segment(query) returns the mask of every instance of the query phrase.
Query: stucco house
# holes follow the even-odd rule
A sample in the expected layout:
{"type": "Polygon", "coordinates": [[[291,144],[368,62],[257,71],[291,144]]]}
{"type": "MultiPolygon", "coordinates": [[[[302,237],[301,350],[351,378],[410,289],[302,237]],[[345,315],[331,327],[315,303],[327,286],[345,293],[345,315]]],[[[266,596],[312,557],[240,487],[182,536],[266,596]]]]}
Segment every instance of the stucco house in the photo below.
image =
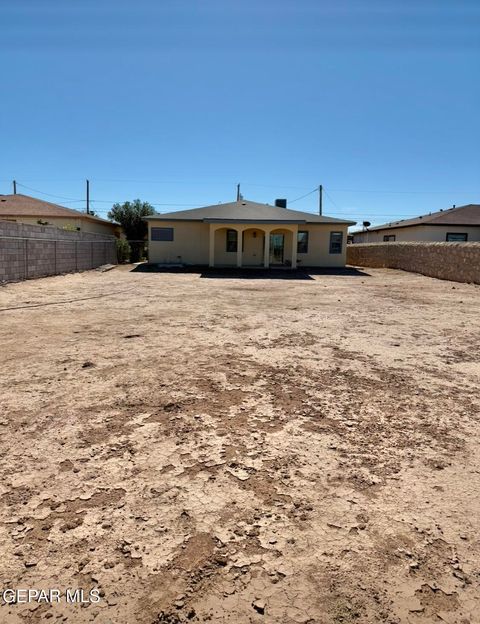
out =
{"type": "Polygon", "coordinates": [[[39,199],[21,194],[12,194],[10,195],[0,195],[0,219],[38,225],[49,225],[71,230],[121,236],[122,229],[120,225],[92,215],[39,199]]]}
{"type": "Polygon", "coordinates": [[[237,201],[194,209],[155,215],[148,217],[149,262],[165,265],[175,264],[218,267],[260,267],[264,268],[331,267],[345,267],[347,229],[353,222],[315,214],[291,210],[286,207],[286,200],[277,200],[275,206],[241,199],[237,201]]]}
{"type": "Polygon", "coordinates": [[[350,235],[353,239],[353,243],[398,242],[418,241],[433,242],[471,242],[480,241],[480,204],[470,204],[423,215],[415,218],[397,221],[373,227],[369,227],[364,230],[354,232],[350,235]]]}

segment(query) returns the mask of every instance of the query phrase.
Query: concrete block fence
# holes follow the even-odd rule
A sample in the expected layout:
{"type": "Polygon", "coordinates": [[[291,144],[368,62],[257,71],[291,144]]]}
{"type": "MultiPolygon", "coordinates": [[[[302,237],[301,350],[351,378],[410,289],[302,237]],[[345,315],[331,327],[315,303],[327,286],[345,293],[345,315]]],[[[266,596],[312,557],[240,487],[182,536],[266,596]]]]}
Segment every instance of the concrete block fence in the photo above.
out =
{"type": "Polygon", "coordinates": [[[84,270],[95,268],[104,264],[117,264],[115,237],[101,234],[63,230],[52,226],[40,226],[0,220],[0,282],[13,281],[84,270]]]}
{"type": "Polygon", "coordinates": [[[347,264],[364,267],[402,269],[407,271],[419,273],[436,278],[461,282],[480,284],[480,243],[476,242],[469,243],[443,242],[391,242],[387,243],[353,244],[347,245],[347,264]]]}

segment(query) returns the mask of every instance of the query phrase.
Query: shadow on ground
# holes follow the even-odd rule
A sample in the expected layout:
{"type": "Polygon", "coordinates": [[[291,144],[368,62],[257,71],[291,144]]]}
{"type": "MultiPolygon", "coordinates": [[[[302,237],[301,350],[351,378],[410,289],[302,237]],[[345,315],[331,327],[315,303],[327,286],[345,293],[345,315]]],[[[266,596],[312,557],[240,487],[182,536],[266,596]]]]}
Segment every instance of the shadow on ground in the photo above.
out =
{"type": "Polygon", "coordinates": [[[201,278],[218,279],[269,279],[292,280],[312,280],[315,275],[349,276],[368,277],[371,276],[364,271],[353,267],[339,268],[299,268],[294,270],[290,269],[263,269],[211,268],[200,266],[178,267],[160,267],[155,264],[142,263],[137,265],[131,269],[132,272],[153,273],[175,273],[198,274],[201,278]]]}

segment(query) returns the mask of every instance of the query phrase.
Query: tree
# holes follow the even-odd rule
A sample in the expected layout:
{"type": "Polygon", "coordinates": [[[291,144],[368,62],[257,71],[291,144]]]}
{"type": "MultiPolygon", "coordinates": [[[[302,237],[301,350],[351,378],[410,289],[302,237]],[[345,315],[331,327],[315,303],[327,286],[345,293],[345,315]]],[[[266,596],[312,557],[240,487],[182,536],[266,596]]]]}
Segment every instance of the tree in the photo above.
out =
{"type": "Polygon", "coordinates": [[[127,201],[122,204],[118,203],[114,204],[108,214],[109,219],[118,223],[122,226],[131,248],[131,262],[137,262],[142,255],[145,247],[145,241],[148,230],[147,222],[143,218],[155,214],[155,210],[148,202],[144,202],[138,199],[131,202],[127,201]]]}

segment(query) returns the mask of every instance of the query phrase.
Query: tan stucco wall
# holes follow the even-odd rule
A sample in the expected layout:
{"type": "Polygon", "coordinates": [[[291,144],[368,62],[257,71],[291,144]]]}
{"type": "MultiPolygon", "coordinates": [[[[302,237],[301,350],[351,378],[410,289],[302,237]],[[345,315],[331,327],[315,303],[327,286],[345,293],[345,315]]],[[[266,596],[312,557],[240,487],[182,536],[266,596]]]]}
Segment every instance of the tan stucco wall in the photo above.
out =
{"type": "Polygon", "coordinates": [[[39,225],[38,221],[40,220],[48,225],[64,229],[109,235],[116,235],[122,228],[113,224],[105,224],[87,219],[75,218],[51,217],[33,217],[12,215],[3,217],[5,220],[35,225],[39,225]]]}
{"type": "Polygon", "coordinates": [[[149,244],[149,261],[153,263],[163,263],[167,264],[178,263],[183,263],[193,265],[208,265],[209,259],[209,224],[201,222],[175,221],[170,222],[164,221],[148,221],[149,232],[148,235],[149,244]],[[174,229],[174,240],[170,242],[156,241],[151,240],[151,227],[170,227],[174,229]]]}
{"type": "Polygon", "coordinates": [[[445,242],[447,233],[468,233],[468,242],[476,242],[480,241],[480,226],[426,226],[415,226],[400,228],[393,228],[386,230],[372,231],[362,232],[354,235],[354,243],[372,243],[383,242],[384,235],[396,235],[396,242],[422,241],[431,242],[445,242]]]}
{"type": "Polygon", "coordinates": [[[81,231],[87,232],[91,232],[103,234],[114,235],[119,236],[122,230],[122,228],[113,224],[110,225],[99,222],[92,221],[87,219],[81,219],[81,231]]]}
{"type": "MultiPolygon", "coordinates": [[[[276,227],[272,224],[214,224],[215,249],[214,262],[216,266],[237,266],[237,252],[226,252],[226,229],[243,229],[245,238],[242,266],[263,266],[263,244],[265,231],[285,234],[285,248],[284,259],[288,261],[292,258],[292,243],[296,244],[296,229],[309,232],[308,254],[298,254],[298,266],[341,267],[345,265],[346,255],[347,226],[342,224],[326,224],[290,225],[286,227],[276,227]],[[329,254],[330,236],[331,231],[343,233],[343,248],[341,254],[329,254]],[[253,237],[255,231],[257,236],[253,237]]],[[[148,222],[149,230],[149,261],[153,263],[203,265],[209,265],[209,246],[210,224],[201,222],[175,221],[157,221],[153,220],[148,222]],[[174,240],[170,242],[151,241],[151,227],[174,227],[174,240]]],[[[239,233],[239,244],[241,238],[239,233]]]]}
{"type": "Polygon", "coordinates": [[[480,284],[480,242],[465,242],[461,243],[447,242],[390,242],[392,243],[348,244],[347,255],[348,264],[365,267],[401,269],[437,278],[461,282],[471,282],[480,284]]]}
{"type": "Polygon", "coordinates": [[[298,254],[297,260],[298,266],[339,267],[345,266],[346,260],[346,251],[347,225],[340,225],[320,224],[318,225],[310,224],[306,226],[299,225],[299,231],[308,231],[309,235],[308,254],[298,254]],[[330,232],[343,232],[342,254],[329,254],[330,240],[330,232]]]}
{"type": "MultiPolygon", "coordinates": [[[[236,266],[237,258],[237,252],[226,252],[226,240],[227,230],[232,228],[225,227],[215,231],[214,237],[215,243],[215,264],[218,266],[236,266]]],[[[240,235],[238,235],[238,239],[240,242],[240,235]]],[[[207,261],[208,263],[208,256],[207,261]]]]}

